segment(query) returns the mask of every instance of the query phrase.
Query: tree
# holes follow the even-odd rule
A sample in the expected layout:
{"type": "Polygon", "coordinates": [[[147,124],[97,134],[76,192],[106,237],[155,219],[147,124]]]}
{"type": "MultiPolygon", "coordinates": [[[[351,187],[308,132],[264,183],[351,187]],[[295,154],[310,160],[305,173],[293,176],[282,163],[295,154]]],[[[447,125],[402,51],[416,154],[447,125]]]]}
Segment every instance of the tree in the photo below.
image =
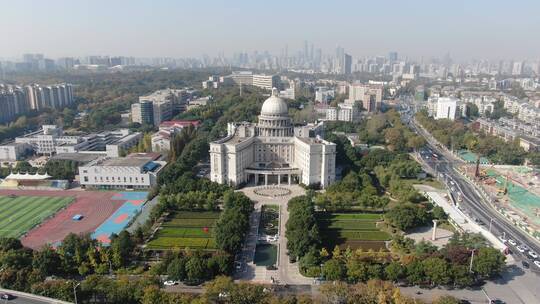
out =
{"type": "Polygon", "coordinates": [[[186,283],[191,284],[198,285],[206,279],[207,275],[207,266],[205,260],[197,253],[190,257],[185,266],[187,278],[186,279],[186,283]]]}
{"type": "Polygon", "coordinates": [[[389,223],[401,230],[406,230],[426,223],[429,219],[426,214],[425,209],[416,205],[409,204],[404,205],[399,205],[388,211],[385,216],[389,223]]]}
{"type": "Polygon", "coordinates": [[[56,275],[60,274],[61,266],[61,260],[59,255],[53,248],[49,246],[44,246],[40,251],[34,251],[34,254],[32,262],[32,267],[40,272],[44,276],[56,275]]]}
{"type": "Polygon", "coordinates": [[[435,257],[431,257],[426,259],[422,262],[425,275],[428,280],[434,285],[444,285],[449,283],[451,279],[451,275],[449,272],[448,263],[443,259],[435,257]]]}
{"type": "Polygon", "coordinates": [[[179,257],[175,258],[168,264],[167,269],[167,274],[169,279],[172,280],[178,281],[182,281],[186,280],[187,275],[186,268],[186,258],[182,257],[179,257]]]}
{"type": "Polygon", "coordinates": [[[469,271],[469,267],[465,265],[457,265],[453,264],[451,268],[452,280],[454,283],[454,285],[460,288],[464,288],[465,287],[470,286],[474,283],[474,279],[470,272],[469,271]]]}
{"type": "Polygon", "coordinates": [[[448,216],[447,215],[442,207],[438,206],[434,206],[432,210],[432,215],[434,219],[442,220],[446,220],[448,216]]]}
{"type": "Polygon", "coordinates": [[[395,282],[399,281],[403,276],[404,274],[404,269],[402,265],[398,262],[394,261],[392,262],[386,266],[384,270],[386,279],[395,282]]]}
{"type": "Polygon", "coordinates": [[[417,285],[422,283],[425,281],[425,277],[424,268],[422,262],[417,260],[414,260],[406,266],[405,270],[406,274],[406,278],[409,283],[412,284],[417,285]]]}
{"type": "Polygon", "coordinates": [[[345,275],[345,268],[341,261],[340,261],[336,259],[330,259],[330,260],[323,264],[323,276],[324,276],[326,280],[333,281],[337,281],[343,279],[345,275]]]}
{"type": "Polygon", "coordinates": [[[418,150],[426,145],[426,141],[423,137],[416,135],[412,136],[407,140],[407,147],[416,151],[418,150]]]}
{"type": "Polygon", "coordinates": [[[159,304],[164,303],[164,298],[167,296],[162,293],[162,292],[158,286],[154,286],[152,285],[153,286],[148,286],[144,288],[144,292],[141,303],[144,304],[159,304]]]}
{"type": "Polygon", "coordinates": [[[230,294],[232,289],[235,287],[232,278],[225,276],[218,276],[213,280],[209,282],[204,285],[204,298],[212,302],[216,302],[220,299],[219,295],[230,294]]]}
{"type": "Polygon", "coordinates": [[[505,264],[505,256],[500,252],[496,249],[489,247],[484,247],[479,249],[473,260],[473,271],[483,278],[489,278],[500,274],[504,268],[505,264]]]}
{"type": "Polygon", "coordinates": [[[221,215],[217,223],[215,230],[215,234],[216,242],[221,250],[231,253],[236,253],[241,247],[245,236],[246,228],[249,224],[247,218],[237,209],[226,209],[221,215]]]}
{"type": "Polygon", "coordinates": [[[458,304],[462,302],[452,296],[444,295],[446,296],[441,296],[434,301],[433,304],[458,304]]]}
{"type": "Polygon", "coordinates": [[[370,278],[368,273],[367,264],[355,259],[352,260],[348,261],[346,265],[347,273],[347,279],[350,283],[363,282],[367,281],[370,278]]]}
{"type": "Polygon", "coordinates": [[[313,203],[311,196],[301,196],[291,199],[288,204],[289,212],[289,218],[286,224],[287,248],[291,256],[296,257],[303,257],[313,246],[317,247],[320,243],[320,237],[317,222],[314,213],[315,213],[313,203]]]}
{"type": "Polygon", "coordinates": [[[467,102],[466,107],[467,117],[474,118],[480,117],[479,116],[479,110],[475,103],[467,102]]]}
{"type": "Polygon", "coordinates": [[[112,257],[112,261],[116,267],[120,267],[125,266],[130,262],[131,256],[135,247],[135,244],[132,239],[130,233],[124,230],[116,237],[112,237],[111,241],[112,257]]]}

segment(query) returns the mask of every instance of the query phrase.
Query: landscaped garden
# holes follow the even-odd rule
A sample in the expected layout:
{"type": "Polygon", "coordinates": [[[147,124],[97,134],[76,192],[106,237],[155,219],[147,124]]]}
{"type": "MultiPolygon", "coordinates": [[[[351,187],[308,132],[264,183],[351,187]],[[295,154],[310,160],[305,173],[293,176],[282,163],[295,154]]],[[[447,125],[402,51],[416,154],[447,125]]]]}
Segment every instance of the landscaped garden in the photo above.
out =
{"type": "Polygon", "coordinates": [[[201,212],[191,211],[181,211],[173,214],[164,222],[152,240],[148,243],[146,248],[157,250],[167,250],[177,248],[188,248],[195,249],[212,250],[216,249],[216,242],[214,236],[214,230],[215,224],[219,217],[220,213],[208,211],[201,212]]]}
{"type": "Polygon", "coordinates": [[[259,227],[259,235],[274,235],[278,234],[279,216],[279,205],[263,205],[261,208],[261,217],[259,227]]]}
{"type": "Polygon", "coordinates": [[[317,219],[320,230],[323,247],[332,250],[336,245],[343,249],[348,247],[355,249],[361,248],[365,250],[371,249],[375,250],[386,249],[385,242],[391,238],[389,234],[377,228],[377,222],[382,220],[381,214],[361,213],[334,213],[318,212],[317,219]]]}

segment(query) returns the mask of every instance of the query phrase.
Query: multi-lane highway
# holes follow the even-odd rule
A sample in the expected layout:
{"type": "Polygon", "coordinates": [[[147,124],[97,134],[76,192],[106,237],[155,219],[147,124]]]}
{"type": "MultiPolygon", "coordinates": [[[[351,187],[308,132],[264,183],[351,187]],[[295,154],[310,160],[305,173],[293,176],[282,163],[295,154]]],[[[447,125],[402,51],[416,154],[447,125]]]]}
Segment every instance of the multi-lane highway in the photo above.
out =
{"type": "Polygon", "coordinates": [[[507,240],[511,239],[516,241],[517,245],[508,244],[511,250],[519,256],[524,256],[531,257],[525,254],[520,254],[516,247],[518,245],[524,245],[536,253],[540,253],[540,243],[513,225],[505,218],[496,211],[491,204],[484,199],[477,188],[454,169],[465,163],[439,146],[435,139],[428,133],[415,123],[413,118],[415,105],[407,99],[401,116],[403,121],[408,124],[416,133],[422,136],[426,139],[427,143],[425,150],[427,156],[437,155],[437,157],[428,157],[422,156],[423,161],[433,169],[450,187],[455,189],[454,194],[462,198],[459,204],[462,211],[471,215],[471,217],[478,219],[478,223],[484,223],[487,227],[491,226],[491,232],[498,237],[502,237],[507,240]]]}
{"type": "MultiPolygon", "coordinates": [[[[540,252],[540,244],[518,228],[513,225],[505,218],[496,211],[491,204],[484,199],[477,188],[455,170],[455,166],[463,164],[460,160],[456,159],[450,154],[433,143],[432,139],[419,128],[416,128],[417,132],[424,135],[428,139],[427,152],[431,151],[437,155],[437,157],[424,158],[424,161],[436,171],[450,187],[454,195],[462,197],[459,204],[462,211],[471,215],[471,217],[478,219],[478,223],[486,225],[487,227],[491,226],[491,232],[502,239],[515,241],[516,245],[507,244],[513,252],[518,253],[517,246],[524,245],[533,252],[532,254],[540,252]]],[[[520,256],[526,256],[534,260],[529,254],[520,256]]],[[[529,253],[528,249],[523,253],[529,253]]]]}

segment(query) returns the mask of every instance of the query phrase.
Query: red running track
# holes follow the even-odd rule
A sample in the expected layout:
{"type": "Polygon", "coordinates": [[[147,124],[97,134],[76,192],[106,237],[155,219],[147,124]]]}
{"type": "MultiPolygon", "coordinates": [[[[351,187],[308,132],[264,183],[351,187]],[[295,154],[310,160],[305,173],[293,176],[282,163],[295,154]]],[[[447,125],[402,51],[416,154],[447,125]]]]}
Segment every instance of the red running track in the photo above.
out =
{"type": "Polygon", "coordinates": [[[13,194],[23,196],[75,197],[74,202],[69,205],[51,218],[29,231],[21,240],[23,245],[34,249],[38,249],[46,244],[54,245],[60,242],[70,233],[82,234],[87,233],[92,233],[95,229],[115,212],[126,200],[113,200],[112,198],[115,192],[91,191],[68,191],[24,190],[0,190],[0,195],[8,195],[13,194]],[[75,214],[81,214],[84,216],[82,220],[78,221],[71,220],[75,214]]]}

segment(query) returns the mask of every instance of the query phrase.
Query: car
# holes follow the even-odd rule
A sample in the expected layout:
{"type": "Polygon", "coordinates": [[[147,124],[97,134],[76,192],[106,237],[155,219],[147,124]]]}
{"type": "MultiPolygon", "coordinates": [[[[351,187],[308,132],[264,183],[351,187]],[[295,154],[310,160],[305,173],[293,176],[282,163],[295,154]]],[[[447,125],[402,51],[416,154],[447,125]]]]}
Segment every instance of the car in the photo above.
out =
{"type": "Polygon", "coordinates": [[[233,263],[235,264],[235,269],[237,270],[241,270],[242,268],[242,263],[238,262],[233,263]]]}
{"type": "Polygon", "coordinates": [[[535,259],[538,258],[538,254],[537,253],[533,251],[529,251],[528,254],[529,256],[535,259]]]}
{"type": "Polygon", "coordinates": [[[515,240],[511,239],[509,239],[508,242],[510,244],[513,246],[516,246],[517,244],[517,242],[515,240]]]}
{"type": "Polygon", "coordinates": [[[534,263],[536,266],[540,268],[540,261],[536,260],[535,259],[534,263]]]}
{"type": "Polygon", "coordinates": [[[164,282],[164,285],[167,286],[173,286],[178,284],[178,282],[172,280],[168,280],[164,282]]]}
{"type": "Polygon", "coordinates": [[[523,251],[528,251],[529,249],[529,247],[525,245],[521,245],[521,247],[525,250],[523,251]]]}
{"type": "Polygon", "coordinates": [[[528,269],[530,265],[529,264],[527,261],[522,261],[522,266],[527,269],[528,269]]]}
{"type": "Polygon", "coordinates": [[[517,246],[516,248],[520,253],[524,253],[526,251],[524,247],[522,246],[517,246]]]}
{"type": "Polygon", "coordinates": [[[5,293],[1,294],[0,298],[4,300],[11,300],[15,298],[14,296],[8,293],[5,293]]]}

